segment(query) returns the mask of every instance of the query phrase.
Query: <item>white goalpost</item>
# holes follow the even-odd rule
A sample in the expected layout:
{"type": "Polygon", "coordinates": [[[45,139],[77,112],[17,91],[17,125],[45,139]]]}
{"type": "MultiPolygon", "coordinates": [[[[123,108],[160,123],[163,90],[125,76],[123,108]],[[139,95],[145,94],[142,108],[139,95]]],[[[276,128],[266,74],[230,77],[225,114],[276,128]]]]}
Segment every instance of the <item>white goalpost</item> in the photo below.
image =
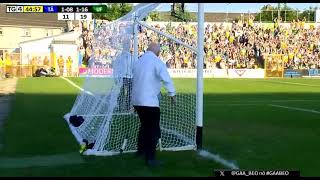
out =
{"type": "Polygon", "coordinates": [[[203,3],[198,3],[198,40],[197,45],[198,43],[197,60],[197,89],[196,93],[197,97],[196,104],[196,108],[197,130],[197,136],[196,134],[197,139],[196,140],[197,144],[197,148],[200,149],[202,148],[203,120],[203,74],[204,46],[204,8],[203,3]]]}
{"type": "Polygon", "coordinates": [[[129,13],[116,21],[101,27],[95,30],[93,48],[97,53],[92,55],[91,59],[95,67],[104,67],[107,65],[112,67],[112,75],[103,77],[93,77],[89,75],[86,78],[81,91],[77,97],[75,102],[70,112],[64,116],[69,126],[72,133],[80,144],[85,144],[86,148],[83,154],[88,155],[104,156],[135,152],[137,149],[137,136],[140,124],[138,117],[131,104],[132,68],[132,63],[138,59],[140,45],[139,38],[139,27],[144,28],[155,33],[163,38],[168,42],[174,43],[176,48],[196,54],[197,70],[197,77],[196,82],[189,87],[177,87],[177,102],[175,106],[170,103],[170,100],[165,91],[161,91],[160,103],[161,117],[160,123],[161,131],[161,137],[157,146],[159,150],[173,151],[188,150],[198,150],[202,148],[203,106],[203,82],[204,34],[204,10],[203,3],[198,3],[198,33],[197,48],[159,30],[150,26],[147,23],[140,21],[152,11],[159,7],[160,3],[140,3],[129,13]],[[107,55],[100,53],[107,50],[107,55]]]}

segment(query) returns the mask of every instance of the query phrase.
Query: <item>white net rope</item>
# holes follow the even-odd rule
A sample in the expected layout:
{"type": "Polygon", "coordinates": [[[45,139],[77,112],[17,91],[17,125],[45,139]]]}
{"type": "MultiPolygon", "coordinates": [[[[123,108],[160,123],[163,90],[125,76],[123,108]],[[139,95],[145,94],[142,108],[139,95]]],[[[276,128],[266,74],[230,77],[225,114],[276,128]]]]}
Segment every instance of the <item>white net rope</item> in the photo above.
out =
{"type": "MultiPolygon", "coordinates": [[[[158,7],[160,4],[153,3],[137,5],[133,11],[116,21],[99,28],[95,30],[93,47],[94,53],[90,59],[90,67],[102,68],[111,67],[112,69],[110,76],[100,77],[87,76],[83,85],[83,89],[78,96],[70,112],[65,117],[73,134],[80,144],[86,139],[89,143],[94,143],[93,147],[84,154],[103,155],[111,155],[123,152],[134,152],[137,148],[137,136],[140,125],[139,119],[131,103],[132,67],[134,60],[132,51],[133,45],[133,35],[134,17],[139,20],[143,18],[151,11],[158,7]],[[84,121],[78,126],[74,126],[71,122],[70,117],[75,116],[82,117],[84,121]],[[104,51],[108,53],[101,53],[104,51]]],[[[161,116],[160,124],[161,128],[161,140],[157,147],[163,150],[180,150],[195,149],[196,145],[195,139],[196,133],[196,86],[195,79],[193,84],[189,84],[188,88],[180,87],[176,87],[177,91],[177,101],[176,105],[172,105],[170,100],[165,91],[163,90],[160,102],[161,116]]],[[[167,38],[161,39],[161,36],[157,36],[159,42],[164,41],[168,44],[175,42],[167,38]]],[[[188,51],[192,51],[175,44],[174,48],[188,51]]],[[[162,50],[161,55],[166,54],[165,50],[162,50]]],[[[144,39],[139,35],[139,41],[144,39]]]]}

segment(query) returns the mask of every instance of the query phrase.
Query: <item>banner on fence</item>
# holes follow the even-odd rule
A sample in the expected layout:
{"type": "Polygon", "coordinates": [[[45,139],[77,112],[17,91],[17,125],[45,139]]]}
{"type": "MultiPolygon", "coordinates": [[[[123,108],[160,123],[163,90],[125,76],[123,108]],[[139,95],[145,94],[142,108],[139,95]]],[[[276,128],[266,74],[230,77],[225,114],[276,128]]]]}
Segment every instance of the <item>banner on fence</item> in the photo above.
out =
{"type": "Polygon", "coordinates": [[[88,76],[93,77],[110,77],[112,74],[112,69],[110,68],[79,68],[79,77],[84,77],[88,76]]]}
{"type": "Polygon", "coordinates": [[[264,78],[264,69],[229,69],[228,72],[228,77],[231,78],[264,78]]]}
{"type": "Polygon", "coordinates": [[[309,71],[304,69],[303,70],[299,69],[298,70],[292,69],[285,69],[284,72],[284,77],[298,77],[307,76],[309,75],[309,71]]]}
{"type": "Polygon", "coordinates": [[[317,69],[309,69],[309,76],[319,76],[319,70],[317,69]]]}
{"type": "MultiPolygon", "coordinates": [[[[168,69],[168,71],[171,77],[174,78],[196,78],[197,76],[197,70],[195,69],[168,69]]],[[[226,78],[228,77],[226,69],[204,69],[203,72],[203,77],[206,78],[226,78]]]]}
{"type": "Polygon", "coordinates": [[[214,69],[213,76],[215,78],[228,78],[228,71],[225,69],[214,69]]]}
{"type": "Polygon", "coordinates": [[[171,77],[174,78],[196,78],[197,74],[197,73],[196,69],[168,69],[168,71],[171,77]]]}
{"type": "MultiPolygon", "coordinates": [[[[264,69],[228,69],[230,70],[224,69],[204,69],[203,72],[203,77],[206,78],[264,78],[264,69]]],[[[168,69],[169,73],[172,78],[196,78],[197,76],[197,70],[195,69],[168,69]]]]}

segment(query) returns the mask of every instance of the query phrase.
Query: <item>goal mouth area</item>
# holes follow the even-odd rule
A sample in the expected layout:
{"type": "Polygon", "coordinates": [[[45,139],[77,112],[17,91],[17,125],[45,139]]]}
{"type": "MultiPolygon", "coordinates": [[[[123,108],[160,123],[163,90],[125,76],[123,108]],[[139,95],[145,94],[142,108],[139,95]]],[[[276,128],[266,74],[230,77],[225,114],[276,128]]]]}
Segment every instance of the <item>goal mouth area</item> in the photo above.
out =
{"type": "MultiPolygon", "coordinates": [[[[134,153],[138,151],[136,150],[130,150],[119,152],[121,151],[106,151],[108,150],[102,151],[98,151],[90,149],[88,149],[82,154],[84,155],[88,155],[88,156],[92,155],[97,156],[107,156],[120,155],[126,153],[134,153]]],[[[186,146],[170,148],[159,148],[156,150],[165,151],[184,151],[193,150],[197,150],[196,145],[188,145],[186,146]]]]}
{"type": "Polygon", "coordinates": [[[111,76],[102,78],[98,78],[86,76],[80,92],[70,112],[71,115],[81,116],[80,121],[69,121],[70,115],[65,118],[73,134],[79,143],[83,145],[83,139],[95,144],[86,154],[99,155],[110,155],[119,154],[127,152],[135,152],[137,144],[137,139],[136,135],[139,130],[139,120],[136,113],[132,112],[126,108],[132,106],[130,96],[130,83],[125,80],[132,70],[132,62],[138,59],[139,55],[144,52],[139,52],[139,34],[142,28],[159,35],[155,38],[159,38],[166,39],[167,44],[174,44],[174,48],[187,51],[190,57],[189,61],[193,66],[197,66],[197,80],[186,88],[176,88],[182,91],[184,95],[180,98],[176,95],[177,103],[174,107],[170,98],[166,97],[160,103],[160,108],[164,110],[161,114],[161,140],[158,146],[160,151],[164,150],[171,151],[191,150],[199,148],[197,143],[198,137],[198,127],[202,127],[203,99],[203,77],[200,73],[203,69],[202,65],[203,59],[203,40],[204,17],[203,4],[198,4],[199,17],[198,28],[198,44],[194,41],[190,42],[181,37],[164,33],[142,21],[142,19],[156,8],[160,4],[156,3],[142,3],[131,12],[119,19],[109,24],[105,24],[94,31],[94,40],[92,44],[92,50],[97,53],[92,53],[91,57],[92,67],[97,64],[106,64],[112,68],[112,72],[103,73],[111,76]],[[124,63],[123,60],[129,60],[130,63],[124,63]],[[162,129],[165,128],[170,131],[162,129]]]}
{"type": "MultiPolygon", "coordinates": [[[[182,151],[193,150],[197,150],[197,146],[194,140],[191,139],[181,134],[180,134],[174,130],[169,129],[165,128],[161,128],[161,135],[162,137],[169,136],[175,136],[177,140],[184,143],[180,143],[185,145],[174,147],[166,147],[174,144],[167,143],[163,143],[160,138],[157,146],[157,150],[162,151],[182,151]]],[[[102,150],[102,151],[94,149],[88,149],[82,154],[85,155],[106,156],[119,155],[125,153],[133,153],[137,151],[138,150],[120,150],[122,149],[116,150],[102,150]]],[[[74,127],[69,121],[70,113],[69,113],[64,116],[64,118],[67,122],[72,133],[80,144],[83,142],[83,139],[76,129],[79,127],[74,127]]],[[[128,113],[119,113],[117,114],[113,114],[116,115],[128,115],[128,113]]],[[[95,116],[104,116],[104,114],[99,114],[95,116]]],[[[96,115],[86,115],[91,117],[96,115]]],[[[131,112],[129,115],[133,115],[131,112]]]]}

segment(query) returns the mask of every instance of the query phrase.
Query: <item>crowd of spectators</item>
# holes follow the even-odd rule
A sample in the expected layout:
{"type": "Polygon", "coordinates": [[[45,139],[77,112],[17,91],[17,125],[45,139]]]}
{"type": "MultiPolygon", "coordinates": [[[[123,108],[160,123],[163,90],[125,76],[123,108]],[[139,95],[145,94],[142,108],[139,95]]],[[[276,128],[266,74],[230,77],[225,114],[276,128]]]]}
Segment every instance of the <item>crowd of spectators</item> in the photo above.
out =
{"type": "MultiPolygon", "coordinates": [[[[271,27],[266,27],[258,23],[253,23],[255,17],[251,16],[247,21],[240,21],[229,23],[208,23],[205,27],[205,43],[204,47],[205,57],[204,63],[205,68],[233,69],[242,68],[253,69],[264,68],[264,61],[283,61],[284,68],[293,69],[301,69],[320,68],[320,55],[319,51],[320,39],[320,32],[315,26],[306,26],[303,20],[282,24],[281,19],[275,20],[271,27]]],[[[139,54],[142,54],[146,49],[149,42],[156,41],[160,43],[162,50],[160,56],[167,65],[168,68],[196,68],[196,54],[189,49],[151,30],[139,26],[139,54]]],[[[196,47],[197,41],[197,25],[190,23],[182,23],[173,25],[173,23],[163,23],[155,24],[153,23],[152,27],[171,35],[185,43],[196,47]]],[[[80,48],[80,52],[84,54],[85,50],[88,59],[92,53],[93,28],[92,24],[82,25],[82,40],[80,48]]],[[[96,26],[98,27],[104,24],[104,21],[96,26]]]]}

